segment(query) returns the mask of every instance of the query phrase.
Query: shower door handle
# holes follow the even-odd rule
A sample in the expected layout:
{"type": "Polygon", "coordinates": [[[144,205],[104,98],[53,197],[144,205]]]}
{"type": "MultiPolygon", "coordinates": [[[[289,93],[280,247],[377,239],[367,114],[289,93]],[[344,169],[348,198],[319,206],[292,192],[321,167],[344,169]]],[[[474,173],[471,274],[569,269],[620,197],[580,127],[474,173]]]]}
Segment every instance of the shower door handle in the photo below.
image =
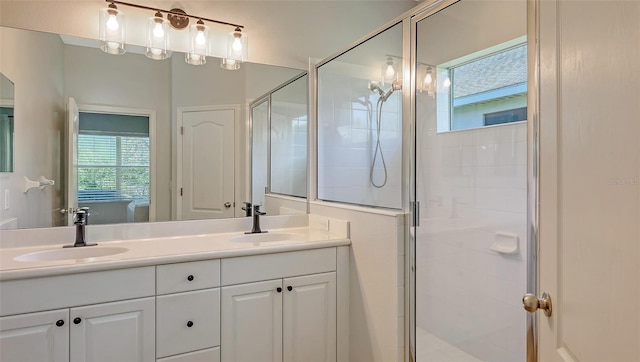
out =
{"type": "Polygon", "coordinates": [[[525,294],[522,300],[524,309],[531,313],[532,313],[540,309],[544,310],[545,316],[550,317],[552,314],[552,306],[551,297],[547,292],[543,293],[541,298],[539,298],[534,295],[529,293],[525,294]]]}

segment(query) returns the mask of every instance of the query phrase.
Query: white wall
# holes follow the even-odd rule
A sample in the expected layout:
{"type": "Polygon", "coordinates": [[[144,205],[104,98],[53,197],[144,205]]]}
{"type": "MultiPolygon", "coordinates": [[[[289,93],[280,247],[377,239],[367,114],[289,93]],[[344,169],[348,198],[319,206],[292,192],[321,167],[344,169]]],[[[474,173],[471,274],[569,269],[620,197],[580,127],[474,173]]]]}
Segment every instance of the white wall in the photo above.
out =
{"type": "Polygon", "coordinates": [[[18,218],[17,226],[21,228],[49,226],[63,222],[62,215],[56,210],[63,207],[64,187],[64,170],[59,167],[65,154],[63,150],[65,109],[63,93],[63,46],[59,37],[48,34],[22,32],[2,27],[0,34],[2,49],[0,53],[0,71],[15,83],[15,129],[14,138],[15,144],[14,173],[0,173],[0,222],[7,219],[18,218]],[[25,176],[36,181],[40,176],[55,180],[56,186],[43,189],[33,189],[25,194],[22,189],[25,176]],[[9,191],[9,208],[5,210],[5,190],[9,191]]]}

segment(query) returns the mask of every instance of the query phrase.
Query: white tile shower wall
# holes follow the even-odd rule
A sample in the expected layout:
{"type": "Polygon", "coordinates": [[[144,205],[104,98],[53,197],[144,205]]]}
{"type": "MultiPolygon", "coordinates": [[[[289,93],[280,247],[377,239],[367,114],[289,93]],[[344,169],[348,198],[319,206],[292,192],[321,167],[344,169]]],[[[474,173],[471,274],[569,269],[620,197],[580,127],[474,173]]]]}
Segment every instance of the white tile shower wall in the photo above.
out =
{"type": "Polygon", "coordinates": [[[306,196],[307,132],[307,117],[292,111],[291,113],[283,114],[273,114],[271,120],[271,183],[270,187],[272,192],[303,197],[306,196]]]}
{"type": "MultiPolygon", "coordinates": [[[[368,89],[370,80],[342,75],[329,75],[320,73],[318,116],[319,121],[318,144],[318,191],[319,199],[393,208],[401,208],[401,158],[402,154],[401,91],[394,92],[383,105],[380,129],[380,144],[387,170],[387,184],[381,188],[374,187],[370,180],[370,172],[375,156],[377,136],[377,118],[376,103],[379,97],[368,89]]],[[[375,184],[382,184],[384,180],[384,168],[379,149],[373,173],[375,184]]]]}
{"type": "MultiPolygon", "coordinates": [[[[417,326],[471,355],[483,360],[522,360],[525,356],[525,315],[522,311],[520,299],[526,291],[527,234],[526,229],[526,131],[526,123],[520,123],[462,131],[437,133],[434,117],[421,117],[430,121],[419,122],[418,197],[423,206],[421,225],[418,229],[416,246],[417,280],[416,292],[418,301],[417,326]],[[515,233],[519,240],[519,253],[514,255],[500,254],[490,249],[495,240],[497,232],[515,233]],[[472,299],[477,307],[469,307],[472,299]]],[[[430,356],[418,356],[419,360],[428,360],[430,356]]],[[[430,114],[428,110],[422,109],[422,115],[430,114]]]]}

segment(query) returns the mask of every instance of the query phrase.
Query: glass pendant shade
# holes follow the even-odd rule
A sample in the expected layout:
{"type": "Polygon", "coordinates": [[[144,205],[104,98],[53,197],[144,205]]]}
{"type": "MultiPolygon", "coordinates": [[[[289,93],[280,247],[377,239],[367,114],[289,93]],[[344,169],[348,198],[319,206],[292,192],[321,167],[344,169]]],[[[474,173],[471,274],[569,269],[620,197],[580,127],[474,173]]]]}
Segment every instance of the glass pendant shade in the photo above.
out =
{"type": "Polygon", "coordinates": [[[118,10],[114,4],[110,4],[108,7],[100,10],[100,15],[99,32],[101,45],[100,46],[101,50],[107,53],[117,55],[125,53],[125,31],[124,16],[122,12],[118,10]]]}
{"type": "Polygon", "coordinates": [[[223,58],[221,61],[220,67],[223,69],[228,70],[236,70],[240,69],[240,62],[233,59],[229,59],[223,58]]]}
{"type": "Polygon", "coordinates": [[[189,49],[185,59],[188,64],[197,65],[202,65],[206,63],[206,56],[209,55],[209,40],[208,27],[200,20],[195,25],[190,26],[189,45],[189,49]]]}
{"type": "Polygon", "coordinates": [[[246,34],[242,33],[241,28],[236,27],[234,31],[229,33],[227,39],[227,59],[235,60],[241,62],[247,61],[248,47],[248,39],[246,34]]]}
{"type": "Polygon", "coordinates": [[[161,13],[157,13],[154,17],[149,18],[147,24],[147,45],[145,54],[148,58],[156,60],[162,60],[168,58],[169,36],[169,20],[163,19],[161,13]]]}

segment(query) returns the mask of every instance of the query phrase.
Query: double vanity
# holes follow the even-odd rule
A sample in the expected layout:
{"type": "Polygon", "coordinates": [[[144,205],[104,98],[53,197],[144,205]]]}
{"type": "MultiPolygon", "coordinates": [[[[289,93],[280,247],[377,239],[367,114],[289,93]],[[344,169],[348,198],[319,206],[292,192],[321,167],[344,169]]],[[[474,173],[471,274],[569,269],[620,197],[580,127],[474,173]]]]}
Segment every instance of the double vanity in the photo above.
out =
{"type": "MultiPolygon", "coordinates": [[[[71,248],[62,248],[62,244],[0,248],[0,356],[2,361],[249,361],[323,361],[346,360],[348,351],[348,283],[349,243],[347,222],[331,220],[332,230],[322,230],[311,227],[269,229],[268,233],[247,235],[239,231],[180,236],[170,236],[98,242],[98,246],[71,248]]],[[[318,225],[310,215],[307,225],[318,225]]]]}

